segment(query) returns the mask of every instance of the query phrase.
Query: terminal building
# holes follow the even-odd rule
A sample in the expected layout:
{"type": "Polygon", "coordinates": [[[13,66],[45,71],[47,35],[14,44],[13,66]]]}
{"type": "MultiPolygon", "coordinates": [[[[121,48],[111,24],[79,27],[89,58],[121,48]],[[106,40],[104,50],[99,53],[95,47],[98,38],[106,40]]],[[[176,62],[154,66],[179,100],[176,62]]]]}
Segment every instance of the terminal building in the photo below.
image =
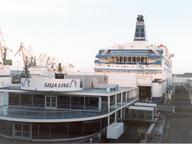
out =
{"type": "Polygon", "coordinates": [[[105,75],[95,74],[87,74],[87,75],[78,73],[76,74],[59,74],[47,72],[43,72],[43,70],[38,71],[30,70],[30,77],[21,79],[21,84],[8,86],[0,88],[0,135],[6,137],[16,139],[22,139],[32,141],[77,141],[88,138],[101,132],[106,131],[107,127],[114,123],[121,122],[125,119],[127,111],[127,107],[138,100],[138,92],[137,88],[125,87],[120,87],[117,85],[108,84],[108,79],[105,75]]]}

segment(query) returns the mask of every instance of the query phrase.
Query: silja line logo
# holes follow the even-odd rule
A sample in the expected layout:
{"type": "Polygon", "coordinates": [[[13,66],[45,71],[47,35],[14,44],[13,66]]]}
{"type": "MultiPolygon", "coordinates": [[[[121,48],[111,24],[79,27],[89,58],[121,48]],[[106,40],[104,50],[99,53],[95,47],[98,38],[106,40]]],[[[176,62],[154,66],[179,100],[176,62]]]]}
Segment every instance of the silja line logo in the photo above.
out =
{"type": "Polygon", "coordinates": [[[26,78],[21,84],[23,86],[31,87],[30,86],[30,80],[26,78]]]}

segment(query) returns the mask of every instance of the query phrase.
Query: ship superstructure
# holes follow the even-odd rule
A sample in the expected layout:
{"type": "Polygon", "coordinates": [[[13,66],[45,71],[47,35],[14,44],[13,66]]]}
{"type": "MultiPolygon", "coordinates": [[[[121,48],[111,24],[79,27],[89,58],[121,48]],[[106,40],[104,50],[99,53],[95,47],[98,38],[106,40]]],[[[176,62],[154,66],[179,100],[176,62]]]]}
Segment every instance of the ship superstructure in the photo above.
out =
{"type": "Polygon", "coordinates": [[[136,25],[134,41],[129,43],[121,44],[115,44],[111,47],[106,49],[100,49],[98,54],[96,55],[95,66],[94,68],[96,73],[103,73],[107,75],[109,79],[109,83],[119,84],[120,86],[127,87],[138,87],[139,91],[140,101],[147,101],[162,102],[166,93],[168,89],[172,84],[172,60],[173,54],[170,54],[168,49],[165,45],[161,44],[152,44],[147,41],[146,37],[144,20],[142,15],[138,15],[136,25]]]}

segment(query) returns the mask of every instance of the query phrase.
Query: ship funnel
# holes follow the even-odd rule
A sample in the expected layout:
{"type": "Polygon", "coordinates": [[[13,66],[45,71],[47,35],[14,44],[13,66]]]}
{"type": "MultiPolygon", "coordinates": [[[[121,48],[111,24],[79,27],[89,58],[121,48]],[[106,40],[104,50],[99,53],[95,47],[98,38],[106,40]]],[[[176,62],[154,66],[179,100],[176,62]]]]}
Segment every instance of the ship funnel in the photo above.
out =
{"type": "Polygon", "coordinates": [[[143,15],[138,15],[136,25],[135,34],[134,41],[146,41],[145,25],[144,22],[143,15]]]}

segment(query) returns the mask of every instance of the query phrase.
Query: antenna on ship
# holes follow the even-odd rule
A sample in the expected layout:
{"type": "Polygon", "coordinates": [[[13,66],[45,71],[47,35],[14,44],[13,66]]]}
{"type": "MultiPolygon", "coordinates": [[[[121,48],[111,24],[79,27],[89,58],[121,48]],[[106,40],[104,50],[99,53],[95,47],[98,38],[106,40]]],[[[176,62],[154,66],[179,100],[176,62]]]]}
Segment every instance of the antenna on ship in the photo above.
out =
{"type": "Polygon", "coordinates": [[[134,41],[146,41],[147,40],[146,37],[145,28],[144,19],[143,15],[138,15],[137,19],[135,32],[134,41]]]}

